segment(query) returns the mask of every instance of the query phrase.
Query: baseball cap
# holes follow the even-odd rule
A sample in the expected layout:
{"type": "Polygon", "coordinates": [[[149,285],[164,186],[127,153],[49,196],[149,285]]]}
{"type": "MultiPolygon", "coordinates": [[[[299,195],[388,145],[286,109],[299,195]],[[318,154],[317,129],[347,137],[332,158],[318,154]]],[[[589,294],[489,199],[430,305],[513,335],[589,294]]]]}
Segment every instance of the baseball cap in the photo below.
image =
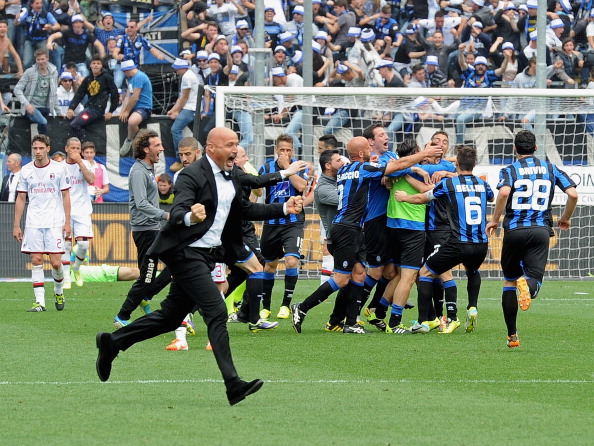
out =
{"type": "Polygon", "coordinates": [[[350,27],[347,34],[348,37],[359,37],[361,34],[361,28],[359,27],[350,27]]]}
{"type": "Polygon", "coordinates": [[[78,14],[76,14],[71,17],[71,23],[78,22],[84,22],[82,15],[78,14]]]}
{"type": "Polygon", "coordinates": [[[568,14],[572,12],[571,4],[569,0],[560,0],[559,2],[564,12],[568,14]]]}
{"type": "Polygon", "coordinates": [[[314,40],[312,43],[312,48],[315,52],[320,53],[321,51],[321,46],[318,42],[314,40]]]}
{"type": "Polygon", "coordinates": [[[551,29],[564,28],[565,25],[561,19],[555,19],[551,21],[549,25],[551,29]]]}
{"type": "Polygon", "coordinates": [[[517,10],[518,8],[512,3],[511,3],[505,8],[506,12],[508,10],[517,10]]]}
{"type": "Polygon", "coordinates": [[[477,21],[475,22],[473,22],[472,26],[480,29],[483,29],[483,24],[481,22],[477,21]]]}
{"type": "Polygon", "coordinates": [[[428,102],[427,98],[423,96],[420,96],[414,100],[412,104],[415,107],[419,107],[428,103],[428,102]]]}
{"type": "Polygon", "coordinates": [[[474,65],[476,66],[477,65],[482,64],[486,66],[488,66],[488,64],[487,59],[483,56],[479,56],[477,57],[476,57],[474,65]]]}
{"type": "Polygon", "coordinates": [[[121,69],[122,71],[126,71],[137,68],[137,66],[134,62],[133,60],[125,60],[121,62],[121,69]]]}
{"type": "Polygon", "coordinates": [[[472,0],[472,3],[476,4],[478,6],[483,7],[485,2],[483,1],[485,0],[472,0]]]}
{"type": "Polygon", "coordinates": [[[179,55],[180,57],[187,56],[192,54],[191,50],[187,49],[184,50],[179,53],[179,55]]]}
{"type": "Polygon", "coordinates": [[[243,55],[243,51],[242,48],[238,45],[233,45],[231,49],[230,54],[235,54],[233,53],[241,52],[243,55]]]}
{"type": "Polygon", "coordinates": [[[365,29],[361,32],[361,36],[360,38],[362,42],[369,42],[375,39],[375,34],[373,30],[368,28],[366,29],[365,29]]]}
{"type": "Polygon", "coordinates": [[[171,66],[174,69],[179,69],[190,68],[190,62],[184,59],[176,58],[171,66]]]}
{"type": "Polygon", "coordinates": [[[324,31],[318,31],[315,36],[314,38],[315,40],[320,39],[327,40],[328,36],[328,33],[324,31]]]}
{"type": "Polygon", "coordinates": [[[274,53],[281,51],[286,54],[287,49],[283,46],[281,45],[275,46],[274,53]]]}
{"type": "Polygon", "coordinates": [[[538,0],[527,0],[526,3],[527,8],[532,9],[537,9],[538,5],[538,0]]]}
{"type": "Polygon", "coordinates": [[[211,53],[208,57],[208,61],[214,60],[218,60],[220,63],[220,55],[217,53],[211,53]]]}
{"type": "Polygon", "coordinates": [[[304,7],[301,5],[296,5],[293,10],[293,14],[297,14],[304,15],[304,7]]]}
{"type": "Polygon", "coordinates": [[[221,40],[226,40],[226,37],[223,35],[218,35],[215,40],[214,42],[216,43],[221,40]]]}
{"type": "Polygon", "coordinates": [[[535,30],[531,32],[530,31],[529,36],[531,41],[533,41],[537,39],[537,31],[535,30]]]}
{"type": "Polygon", "coordinates": [[[291,62],[294,64],[298,64],[302,62],[303,60],[303,52],[299,50],[297,50],[291,59],[291,62]]]}
{"type": "Polygon", "coordinates": [[[73,80],[73,78],[70,72],[66,71],[65,71],[60,74],[60,78],[61,80],[64,79],[73,80]]]}
{"type": "Polygon", "coordinates": [[[523,11],[528,12],[528,6],[527,8],[526,4],[523,4],[518,7],[518,11],[523,11]]]}
{"type": "Polygon", "coordinates": [[[504,50],[509,49],[514,50],[514,47],[513,43],[509,42],[504,42],[502,46],[502,50],[504,50]]]}
{"type": "Polygon", "coordinates": [[[283,68],[283,67],[278,66],[272,68],[271,73],[274,76],[286,76],[286,74],[283,68]]]}
{"type": "Polygon", "coordinates": [[[247,21],[242,19],[236,22],[236,29],[249,29],[249,25],[247,21]]]}
{"type": "Polygon", "coordinates": [[[230,71],[230,74],[239,74],[239,67],[237,65],[233,65],[230,71]]]}
{"type": "Polygon", "coordinates": [[[426,57],[426,65],[432,65],[437,66],[439,65],[438,58],[438,57],[434,55],[431,55],[426,57]]]}
{"type": "Polygon", "coordinates": [[[286,31],[284,32],[279,34],[278,36],[280,43],[284,43],[286,42],[294,39],[294,37],[292,33],[288,31],[286,31]]]}
{"type": "Polygon", "coordinates": [[[379,70],[380,68],[389,67],[393,67],[393,62],[388,60],[382,60],[378,62],[377,62],[375,67],[374,68],[379,70]]]}
{"type": "Polygon", "coordinates": [[[196,59],[199,60],[207,60],[208,58],[208,52],[204,50],[201,50],[196,53],[196,59]]]}
{"type": "Polygon", "coordinates": [[[339,63],[336,69],[337,73],[342,74],[346,73],[350,69],[348,66],[341,63],[339,63]]]}
{"type": "Polygon", "coordinates": [[[270,10],[274,12],[275,12],[275,8],[271,6],[266,6],[264,10],[265,12],[270,10]]]}

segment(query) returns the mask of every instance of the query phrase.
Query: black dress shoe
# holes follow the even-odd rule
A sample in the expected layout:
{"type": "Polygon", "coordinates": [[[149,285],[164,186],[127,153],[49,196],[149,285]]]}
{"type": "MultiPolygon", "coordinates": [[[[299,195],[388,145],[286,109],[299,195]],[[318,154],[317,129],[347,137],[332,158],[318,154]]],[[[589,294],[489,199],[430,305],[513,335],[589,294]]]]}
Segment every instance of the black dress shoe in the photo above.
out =
{"type": "Polygon", "coordinates": [[[118,351],[113,342],[110,333],[99,332],[96,336],[96,344],[99,351],[96,363],[96,367],[97,373],[101,381],[105,382],[109,379],[113,360],[117,357],[118,351]]]}
{"type": "Polygon", "coordinates": [[[264,383],[262,380],[258,379],[248,382],[239,379],[233,383],[227,391],[227,397],[229,401],[230,405],[234,405],[245,399],[245,397],[252,394],[256,392],[261,388],[264,383]]]}

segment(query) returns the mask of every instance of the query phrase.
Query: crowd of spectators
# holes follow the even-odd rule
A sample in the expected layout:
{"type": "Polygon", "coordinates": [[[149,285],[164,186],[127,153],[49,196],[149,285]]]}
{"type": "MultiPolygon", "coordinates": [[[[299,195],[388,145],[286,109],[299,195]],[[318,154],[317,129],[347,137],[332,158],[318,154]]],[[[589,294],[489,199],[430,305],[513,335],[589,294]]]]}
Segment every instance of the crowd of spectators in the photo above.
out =
{"type": "MultiPolygon", "coordinates": [[[[313,86],[483,88],[512,86],[527,88],[535,87],[534,64],[538,38],[546,38],[548,86],[560,88],[594,88],[591,75],[594,64],[594,9],[588,10],[589,2],[570,0],[548,1],[546,36],[538,36],[536,30],[537,0],[502,1],[498,0],[313,0],[313,24],[304,23],[303,0],[265,0],[265,46],[271,49],[272,57],[267,77],[273,85],[302,85],[304,27],[311,26],[313,37],[313,86]]],[[[41,101],[37,94],[33,105],[23,84],[17,90],[24,101],[23,114],[44,126],[44,116],[53,112],[73,118],[80,112],[80,106],[68,112],[68,103],[85,77],[92,75],[88,65],[94,55],[102,59],[104,71],[113,77],[117,88],[125,88],[126,76],[121,66],[140,68],[140,53],[145,50],[162,61],[166,56],[141,33],[143,26],[153,20],[153,13],[141,21],[130,19],[124,28],[116,23],[112,14],[131,11],[127,5],[86,1],[11,0],[0,2],[0,49],[4,49],[4,73],[14,72],[19,78],[37,81],[39,70],[35,59],[44,52],[49,58],[42,71],[56,77],[42,93],[53,93],[59,85],[60,99],[58,105],[53,97],[41,101]],[[68,65],[72,78],[61,76],[68,65]]],[[[186,60],[198,83],[207,87],[200,115],[207,128],[214,126],[213,113],[217,85],[248,85],[250,69],[248,49],[254,47],[255,0],[155,0],[155,11],[159,13],[177,7],[182,17],[176,67],[187,68],[179,61],[186,60]]],[[[463,125],[479,116],[485,101],[468,98],[455,107],[459,142],[463,141],[463,125]]],[[[277,111],[269,114],[274,123],[286,122],[297,146],[300,127],[299,107],[283,108],[282,97],[277,111]]],[[[324,131],[329,134],[345,124],[353,112],[341,109],[326,109],[329,120],[324,131]]],[[[402,129],[411,117],[397,113],[382,116],[391,132],[402,129]]],[[[253,139],[249,117],[241,115],[242,144],[249,147],[253,139]]],[[[193,111],[178,104],[168,113],[172,119],[183,118],[184,126],[193,111]]],[[[500,116],[501,120],[519,118],[529,127],[531,116],[516,117],[508,113],[500,116]]],[[[412,120],[437,113],[415,113],[412,120]]],[[[106,104],[111,114],[116,106],[106,104]]],[[[180,131],[176,127],[175,138],[180,139],[180,131]]],[[[421,101],[423,106],[435,101],[421,101]]]]}

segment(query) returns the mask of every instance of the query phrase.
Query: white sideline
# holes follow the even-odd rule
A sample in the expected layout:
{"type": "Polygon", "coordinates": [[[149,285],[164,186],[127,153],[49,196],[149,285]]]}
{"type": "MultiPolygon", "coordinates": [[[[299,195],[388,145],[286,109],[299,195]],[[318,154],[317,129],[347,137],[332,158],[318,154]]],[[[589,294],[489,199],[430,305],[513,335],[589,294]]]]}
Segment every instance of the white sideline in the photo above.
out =
{"type": "MultiPolygon", "coordinates": [[[[387,380],[308,380],[264,379],[265,383],[276,384],[325,384],[329,385],[340,384],[419,384],[499,384],[507,385],[512,384],[594,384],[594,376],[592,380],[566,380],[562,379],[554,380],[545,380],[541,379],[527,380],[492,380],[488,379],[478,380],[456,380],[452,381],[444,380],[413,380],[409,379],[387,380]]],[[[203,379],[171,380],[116,380],[103,383],[97,380],[89,381],[0,381],[0,385],[8,386],[29,385],[39,386],[40,385],[52,386],[75,385],[106,385],[155,384],[189,384],[222,383],[223,381],[219,379],[207,378],[203,379]]]]}

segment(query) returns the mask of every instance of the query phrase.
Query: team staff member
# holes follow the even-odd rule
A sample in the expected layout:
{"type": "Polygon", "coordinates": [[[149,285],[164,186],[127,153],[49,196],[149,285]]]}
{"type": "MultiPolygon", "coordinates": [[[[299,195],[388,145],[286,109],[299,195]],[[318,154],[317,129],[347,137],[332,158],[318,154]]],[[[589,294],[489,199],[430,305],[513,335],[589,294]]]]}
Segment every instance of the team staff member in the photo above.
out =
{"type": "Polygon", "coordinates": [[[178,327],[184,318],[196,305],[201,309],[215,357],[225,383],[229,404],[234,405],[261,388],[263,381],[257,379],[247,383],[239,378],[232,359],[227,328],[227,311],[218,289],[210,277],[216,261],[223,261],[224,249],[237,250],[242,243],[241,219],[275,219],[284,214],[297,214],[302,211],[302,197],[290,197],[282,204],[263,205],[250,202],[243,195],[240,182],[237,177],[230,175],[237,153],[238,137],[232,130],[225,128],[215,128],[207,135],[206,156],[184,169],[176,181],[176,194],[170,219],[149,251],[149,255],[161,257],[170,267],[173,277],[170,292],[158,310],[113,333],[97,333],[96,340],[99,351],[96,366],[99,377],[103,382],[109,379],[112,363],[120,350],[126,350],[136,343],[173,330],[178,327]]]}
{"type": "MultiPolygon", "coordinates": [[[[488,241],[485,229],[487,207],[487,201],[493,201],[494,195],[487,182],[471,174],[477,160],[476,150],[464,145],[458,150],[457,161],[457,177],[444,179],[430,192],[409,195],[404,191],[396,191],[396,199],[401,202],[423,204],[435,199],[443,200],[447,210],[452,234],[446,244],[441,246],[428,257],[420,271],[418,286],[419,302],[426,302],[432,298],[433,279],[462,262],[469,276],[473,275],[474,279],[468,286],[469,306],[477,307],[477,303],[470,300],[478,297],[480,289],[480,274],[477,281],[476,275],[487,254],[488,241]]],[[[461,325],[457,315],[457,296],[452,296],[452,300],[446,304],[447,322],[441,333],[451,333],[461,325]]]]}
{"type": "Polygon", "coordinates": [[[150,312],[149,302],[143,298],[155,295],[160,291],[170,282],[170,275],[166,266],[156,279],[153,273],[147,281],[146,275],[148,270],[156,270],[157,259],[151,258],[146,253],[155,240],[160,229],[160,222],[168,220],[170,214],[159,208],[159,200],[158,187],[154,172],[154,165],[159,162],[159,158],[164,149],[157,133],[151,130],[141,130],[135,139],[133,146],[135,162],[131,169],[128,177],[130,221],[133,239],[137,249],[137,259],[141,274],[139,278],[132,286],[119,312],[114,319],[114,327],[120,328],[128,324],[132,312],[140,305],[145,313],[150,312]]]}
{"type": "Polygon", "coordinates": [[[514,149],[519,157],[516,162],[500,171],[499,192],[492,219],[487,226],[489,236],[494,235],[501,215],[506,212],[503,224],[504,232],[501,262],[504,278],[502,301],[503,312],[508,332],[507,345],[511,348],[520,347],[516,326],[518,304],[523,311],[528,309],[532,299],[536,298],[541,286],[548,257],[549,240],[553,235],[551,205],[556,185],[567,195],[567,201],[564,211],[557,224],[561,230],[569,230],[570,220],[577,204],[578,196],[575,184],[566,173],[550,162],[536,158],[534,154],[537,149],[535,136],[532,132],[525,130],[517,134],[514,141],[514,149]],[[516,298],[516,288],[519,294],[516,298]]]}

